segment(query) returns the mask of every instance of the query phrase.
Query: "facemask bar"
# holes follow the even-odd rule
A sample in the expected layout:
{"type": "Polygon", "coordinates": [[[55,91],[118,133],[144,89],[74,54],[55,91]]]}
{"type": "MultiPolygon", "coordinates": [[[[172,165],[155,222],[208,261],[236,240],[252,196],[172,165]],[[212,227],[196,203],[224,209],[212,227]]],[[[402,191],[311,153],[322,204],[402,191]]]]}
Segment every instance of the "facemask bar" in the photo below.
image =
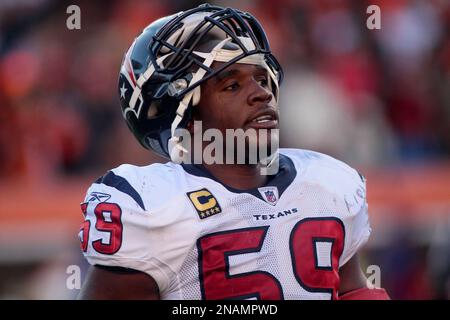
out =
{"type": "MultiPolygon", "coordinates": [[[[156,72],[169,73],[176,71],[173,75],[173,80],[185,74],[195,63],[198,67],[207,70],[207,75],[201,80],[205,81],[214,76],[220,70],[213,70],[205,65],[192,54],[196,46],[201,40],[214,27],[220,28],[227,36],[232,38],[234,43],[238,45],[243,51],[242,57],[236,57],[236,61],[230,61],[230,65],[240,59],[247,55],[260,53],[266,55],[267,63],[275,74],[277,74],[278,81],[281,82],[283,74],[281,67],[271,53],[269,45],[262,29],[257,21],[250,15],[230,8],[226,9],[222,9],[219,7],[206,7],[202,9],[197,8],[194,12],[204,11],[211,12],[213,9],[220,10],[206,17],[190,32],[190,34],[181,46],[177,47],[173,46],[164,39],[167,39],[182,26],[182,21],[188,14],[181,15],[164,28],[159,35],[155,36],[155,44],[154,48],[157,57],[163,48],[167,48],[173,52],[171,59],[163,68],[156,67],[156,72]],[[237,30],[243,36],[251,38],[255,46],[255,50],[249,51],[241,42],[237,30]],[[228,24],[235,30],[230,30],[228,24]]],[[[188,92],[196,88],[190,86],[177,94],[180,98],[188,92]]]]}

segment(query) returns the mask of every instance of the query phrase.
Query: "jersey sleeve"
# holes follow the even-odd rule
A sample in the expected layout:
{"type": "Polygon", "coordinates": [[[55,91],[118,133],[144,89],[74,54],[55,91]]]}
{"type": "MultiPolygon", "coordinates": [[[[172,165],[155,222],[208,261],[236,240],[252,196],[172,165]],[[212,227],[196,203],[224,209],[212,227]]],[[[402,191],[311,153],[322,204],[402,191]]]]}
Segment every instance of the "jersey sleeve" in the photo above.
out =
{"type": "Polygon", "coordinates": [[[371,233],[371,229],[368,212],[368,205],[366,197],[366,182],[365,178],[359,175],[361,179],[354,190],[353,194],[346,194],[344,199],[350,215],[346,219],[346,239],[343,253],[340,260],[340,266],[344,265],[349,260],[367,243],[371,233]]]}
{"type": "Polygon", "coordinates": [[[80,231],[81,249],[88,262],[92,265],[114,266],[128,268],[147,273],[157,282],[160,290],[164,290],[169,283],[170,273],[160,259],[163,255],[161,241],[157,242],[158,232],[157,228],[151,220],[151,213],[147,211],[140,195],[132,185],[124,178],[111,171],[91,185],[81,206],[85,220],[80,231]]]}

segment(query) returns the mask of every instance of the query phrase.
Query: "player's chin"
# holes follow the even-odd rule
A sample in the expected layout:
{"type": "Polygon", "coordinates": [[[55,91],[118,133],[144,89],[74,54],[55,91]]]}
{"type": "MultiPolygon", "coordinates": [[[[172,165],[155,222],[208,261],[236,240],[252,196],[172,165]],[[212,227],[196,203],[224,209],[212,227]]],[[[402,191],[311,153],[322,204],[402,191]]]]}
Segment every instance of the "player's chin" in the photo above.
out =
{"type": "Polygon", "coordinates": [[[249,155],[252,156],[252,153],[254,153],[253,157],[249,158],[253,159],[256,158],[258,163],[261,163],[261,161],[271,157],[275,153],[279,150],[279,132],[276,127],[275,130],[268,130],[264,131],[260,130],[257,131],[257,137],[248,139],[248,147],[249,155]]]}
{"type": "Polygon", "coordinates": [[[255,165],[262,164],[264,160],[268,158],[278,150],[279,142],[279,131],[277,127],[270,130],[264,129],[246,128],[243,130],[237,130],[234,137],[225,139],[226,143],[225,143],[227,163],[230,163],[229,160],[233,159],[235,164],[240,164],[255,165]]]}

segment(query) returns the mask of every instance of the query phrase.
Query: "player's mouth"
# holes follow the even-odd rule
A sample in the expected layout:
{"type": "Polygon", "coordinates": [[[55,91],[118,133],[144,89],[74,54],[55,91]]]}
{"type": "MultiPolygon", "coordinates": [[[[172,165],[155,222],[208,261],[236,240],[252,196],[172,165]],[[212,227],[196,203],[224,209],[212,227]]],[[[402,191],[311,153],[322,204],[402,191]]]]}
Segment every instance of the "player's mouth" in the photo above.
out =
{"type": "Polygon", "coordinates": [[[246,128],[263,129],[273,129],[278,128],[278,115],[276,111],[270,108],[271,109],[265,109],[258,112],[251,116],[249,120],[246,122],[245,126],[246,128]]]}

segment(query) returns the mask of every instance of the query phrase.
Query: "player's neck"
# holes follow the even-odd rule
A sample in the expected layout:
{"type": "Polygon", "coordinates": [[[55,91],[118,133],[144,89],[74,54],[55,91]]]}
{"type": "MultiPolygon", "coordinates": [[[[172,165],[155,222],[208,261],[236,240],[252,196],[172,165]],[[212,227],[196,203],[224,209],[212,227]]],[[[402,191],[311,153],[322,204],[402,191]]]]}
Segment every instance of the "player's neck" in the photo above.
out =
{"type": "Polygon", "coordinates": [[[239,165],[235,164],[231,165],[219,164],[213,164],[209,165],[204,165],[204,168],[220,182],[226,185],[236,189],[241,190],[251,189],[263,186],[267,182],[268,176],[261,174],[261,170],[259,165],[255,166],[247,165],[239,165]]]}

